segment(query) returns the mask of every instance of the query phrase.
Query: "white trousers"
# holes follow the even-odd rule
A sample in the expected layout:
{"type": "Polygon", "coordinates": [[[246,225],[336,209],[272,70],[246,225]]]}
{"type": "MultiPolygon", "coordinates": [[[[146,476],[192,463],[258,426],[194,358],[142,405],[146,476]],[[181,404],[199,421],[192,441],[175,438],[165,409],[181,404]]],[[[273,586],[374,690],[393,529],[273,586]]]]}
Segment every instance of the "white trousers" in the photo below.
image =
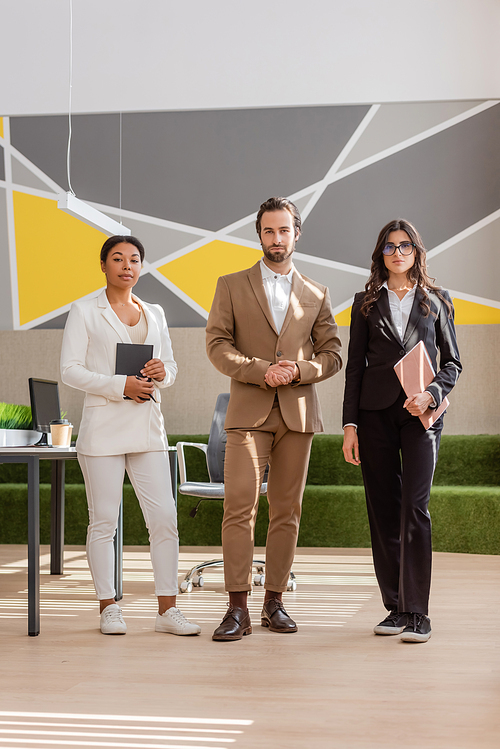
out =
{"type": "Polygon", "coordinates": [[[117,527],[124,475],[126,470],[140,504],[149,534],[151,558],[155,582],[155,595],[160,596],[172,596],[178,594],[178,541],[176,508],[172,493],[168,452],[149,452],[110,456],[88,456],[79,454],[78,458],[84,478],[89,511],[89,524],[87,536],[87,557],[98,600],[114,599],[116,593],[114,586],[114,554],[113,539],[117,527]]]}

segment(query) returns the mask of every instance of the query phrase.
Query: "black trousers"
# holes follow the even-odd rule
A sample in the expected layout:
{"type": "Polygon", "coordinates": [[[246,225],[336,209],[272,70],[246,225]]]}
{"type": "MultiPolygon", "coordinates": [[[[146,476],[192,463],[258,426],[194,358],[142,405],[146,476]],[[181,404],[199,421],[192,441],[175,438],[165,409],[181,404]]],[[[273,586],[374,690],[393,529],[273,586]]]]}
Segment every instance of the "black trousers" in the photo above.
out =
{"type": "Polygon", "coordinates": [[[374,411],[360,410],[358,428],[361,465],[365,489],[375,570],[384,605],[389,610],[427,614],[430,589],[432,556],[431,523],[428,507],[431,486],[438,453],[443,422],[442,415],[427,432],[417,417],[411,416],[403,406],[406,396],[402,390],[397,400],[390,408],[374,411]]]}

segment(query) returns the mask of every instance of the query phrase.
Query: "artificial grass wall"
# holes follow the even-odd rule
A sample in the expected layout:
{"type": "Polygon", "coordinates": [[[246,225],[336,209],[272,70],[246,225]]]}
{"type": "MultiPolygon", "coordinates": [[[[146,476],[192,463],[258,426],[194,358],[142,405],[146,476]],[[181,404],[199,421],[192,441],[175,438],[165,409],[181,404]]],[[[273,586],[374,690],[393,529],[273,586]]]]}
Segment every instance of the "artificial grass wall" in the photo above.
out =
{"type": "MultiPolygon", "coordinates": [[[[500,436],[479,435],[471,437],[444,436],[432,491],[430,509],[433,522],[433,547],[438,551],[500,554],[500,436]]],[[[345,463],[341,450],[342,436],[318,435],[314,437],[299,536],[299,546],[370,547],[369,532],[360,469],[345,463]]],[[[27,468],[21,464],[0,464],[0,543],[27,543],[27,468]]],[[[195,498],[178,496],[178,522],[181,545],[221,545],[222,501],[203,502],[195,519],[188,514],[196,503],[195,498]]],[[[77,545],[84,544],[88,519],[87,505],[82,475],[77,461],[66,461],[66,496],[65,543],[77,545]]],[[[124,542],[128,545],[144,545],[149,541],[141,511],[131,486],[127,481],[124,487],[124,542]]],[[[50,543],[50,461],[40,461],[41,543],[50,543]]],[[[202,451],[192,449],[187,454],[188,474],[191,480],[208,480],[202,451]]],[[[261,497],[255,535],[256,545],[265,545],[267,530],[267,500],[261,497]]],[[[207,442],[207,435],[169,438],[172,445],[179,441],[207,442]]]]}
{"type": "MultiPolygon", "coordinates": [[[[500,488],[496,487],[432,487],[430,509],[433,525],[433,548],[437,551],[492,554],[500,554],[500,488]]],[[[370,539],[363,487],[355,486],[307,486],[304,494],[303,509],[298,545],[312,547],[370,547],[370,539]]],[[[178,502],[178,525],[181,546],[221,545],[222,501],[203,502],[195,519],[188,515],[196,500],[180,496],[178,502]]],[[[27,543],[27,489],[16,484],[4,484],[1,491],[0,514],[0,543],[27,543]]],[[[88,516],[84,485],[77,484],[66,486],[65,543],[72,545],[85,544],[88,516]]],[[[124,486],[124,544],[129,545],[148,545],[148,536],[140,508],[131,486],[124,486]]],[[[45,484],[40,486],[40,534],[42,543],[50,543],[50,485],[45,484]]],[[[265,545],[268,524],[267,499],[261,496],[255,532],[255,544],[261,546],[265,545]]]]}

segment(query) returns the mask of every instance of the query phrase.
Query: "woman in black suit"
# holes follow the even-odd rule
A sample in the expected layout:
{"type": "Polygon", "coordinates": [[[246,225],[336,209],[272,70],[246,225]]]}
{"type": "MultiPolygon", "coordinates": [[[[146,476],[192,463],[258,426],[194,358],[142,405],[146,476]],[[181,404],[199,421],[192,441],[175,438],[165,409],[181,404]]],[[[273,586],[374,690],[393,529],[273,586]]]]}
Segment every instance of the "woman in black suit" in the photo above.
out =
{"type": "Polygon", "coordinates": [[[401,634],[404,641],[425,642],[430,638],[431,630],[428,608],[431,572],[431,524],[428,508],[430,489],[437,458],[443,422],[443,415],[426,431],[418,417],[429,408],[437,408],[455,385],[461,370],[453,320],[454,312],[449,292],[434,286],[427,273],[426,254],[420,234],[407,220],[399,219],[387,224],[380,232],[372,258],[371,273],[364,291],[355,295],[352,311],[343,411],[344,440],[343,449],[345,461],[361,466],[365,488],[375,569],[384,604],[390,615],[373,630],[380,635],[401,634]],[[392,367],[419,342],[423,340],[437,374],[424,392],[405,394],[392,367]]]}

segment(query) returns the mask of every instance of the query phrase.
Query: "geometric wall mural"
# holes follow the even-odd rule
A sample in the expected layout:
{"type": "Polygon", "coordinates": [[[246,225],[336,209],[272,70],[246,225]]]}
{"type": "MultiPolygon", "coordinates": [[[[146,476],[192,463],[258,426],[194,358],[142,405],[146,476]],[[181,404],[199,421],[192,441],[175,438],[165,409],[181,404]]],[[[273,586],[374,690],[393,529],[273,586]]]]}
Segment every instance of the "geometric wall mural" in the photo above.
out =
{"type": "MultiPolygon", "coordinates": [[[[206,111],[130,113],[120,114],[73,115],[72,182],[77,196],[127,226],[146,246],[146,262],[136,290],[139,297],[163,305],[170,327],[204,327],[218,276],[251,266],[261,255],[254,222],[258,205],[270,195],[286,195],[297,203],[303,217],[303,233],[296,248],[295,263],[300,272],[328,285],[338,324],[348,325],[353,294],[363,288],[369,272],[370,258],[380,227],[400,215],[416,224],[426,244],[430,271],[437,283],[449,289],[455,301],[457,324],[500,324],[500,103],[473,101],[206,111]]],[[[71,302],[93,294],[104,285],[98,255],[105,235],[57,209],[57,194],[68,190],[66,175],[67,118],[62,116],[0,117],[0,254],[3,260],[0,278],[0,329],[63,327],[71,302]]]]}

